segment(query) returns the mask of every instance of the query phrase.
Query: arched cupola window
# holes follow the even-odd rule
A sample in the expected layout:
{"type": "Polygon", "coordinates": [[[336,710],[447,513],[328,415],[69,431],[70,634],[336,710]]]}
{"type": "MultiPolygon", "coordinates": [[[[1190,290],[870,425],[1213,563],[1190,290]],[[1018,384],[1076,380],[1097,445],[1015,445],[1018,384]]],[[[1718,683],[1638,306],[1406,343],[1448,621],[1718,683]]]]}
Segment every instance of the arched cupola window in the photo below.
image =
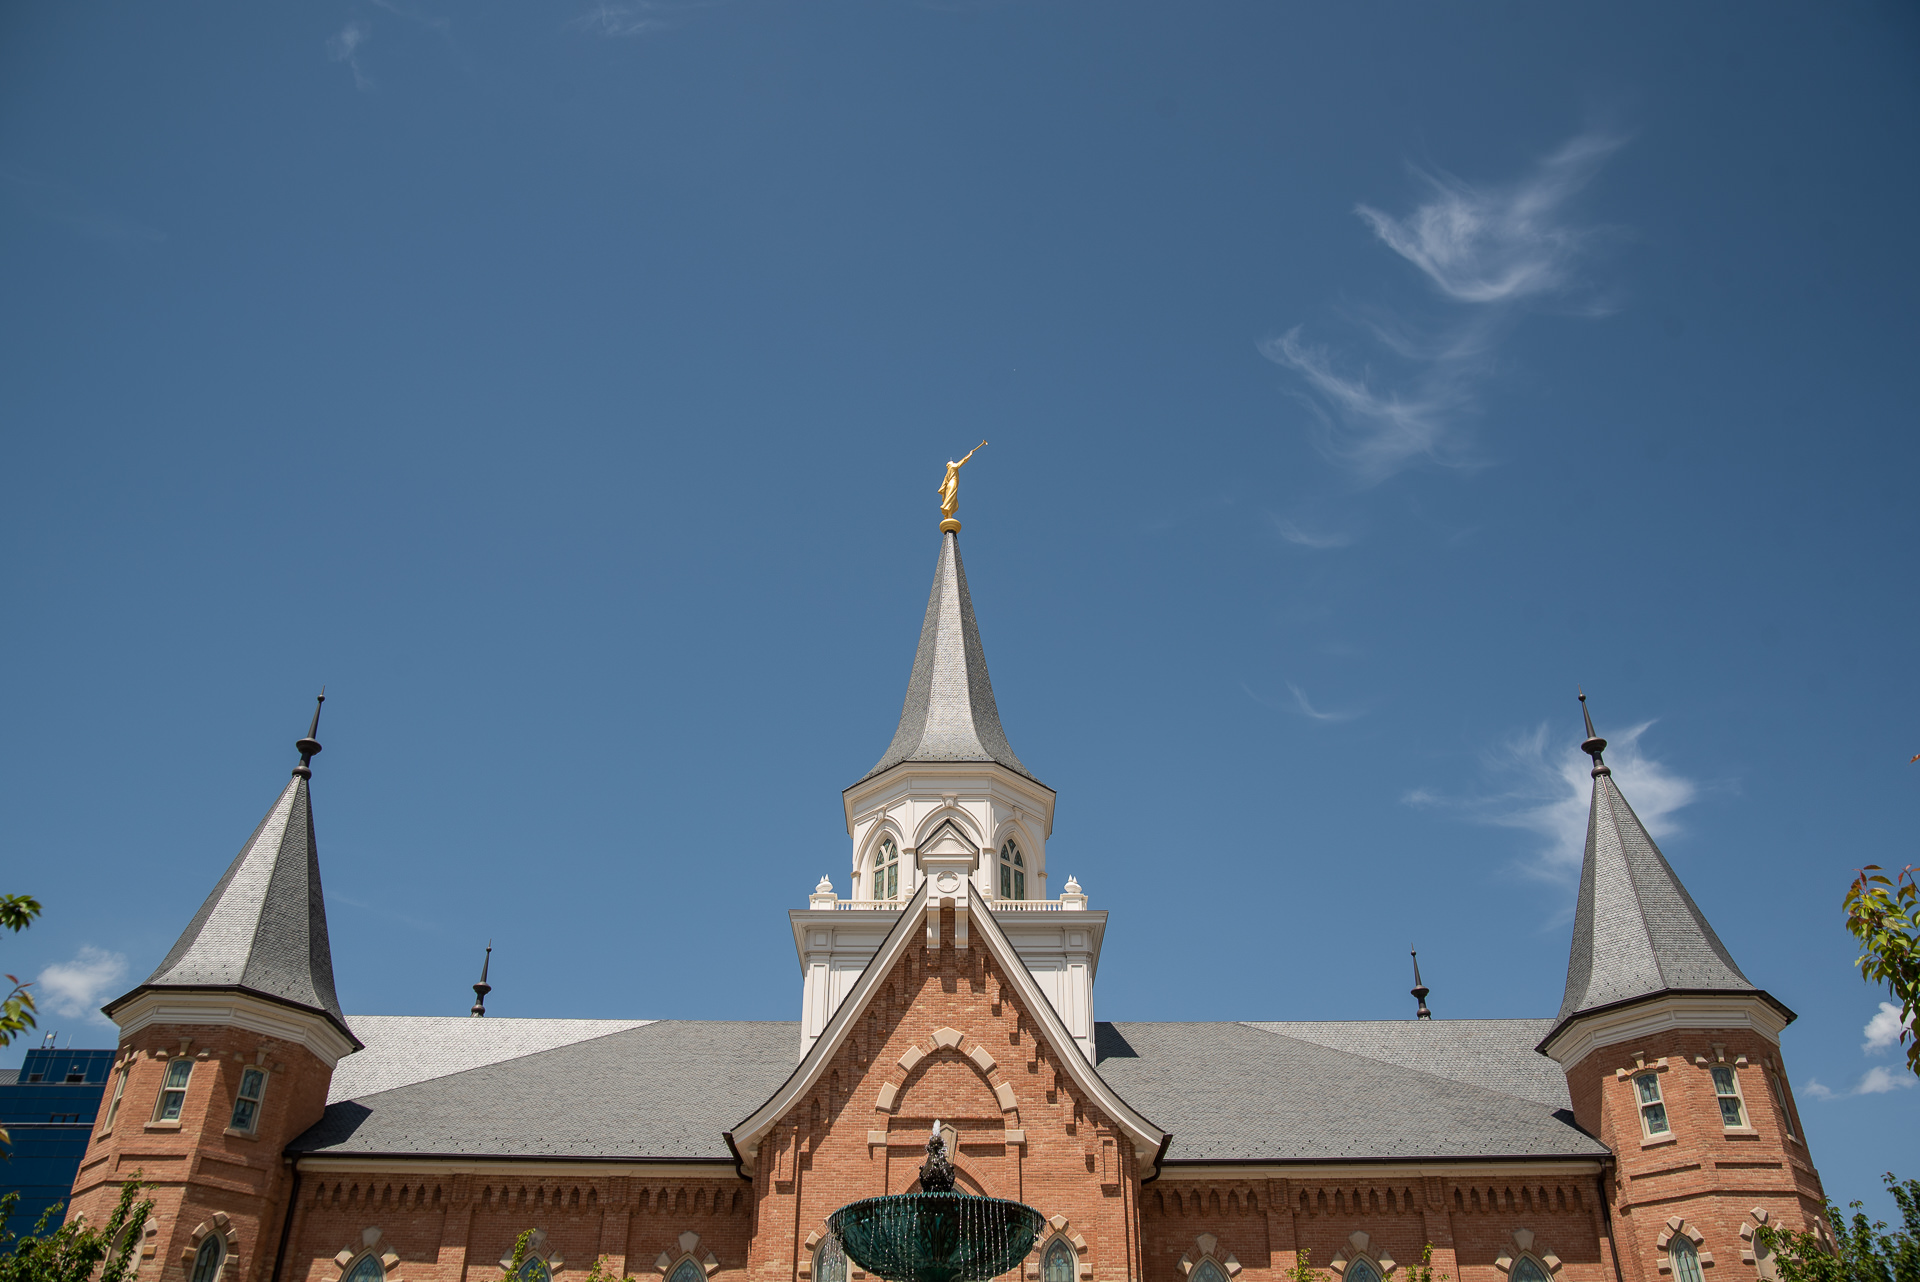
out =
{"type": "Polygon", "coordinates": [[[1074,1282],[1077,1272],[1073,1248],[1064,1238],[1057,1238],[1047,1249],[1044,1255],[1041,1273],[1042,1282],[1074,1282]]]}
{"type": "Polygon", "coordinates": [[[215,1282],[220,1273],[224,1255],[224,1245],[218,1233],[207,1236],[195,1255],[189,1282],[215,1282]]]}
{"type": "Polygon", "coordinates": [[[361,1259],[346,1275],[342,1282],[384,1282],[385,1270],[379,1258],[369,1253],[361,1259]]]}
{"type": "Polygon", "coordinates": [[[1343,1275],[1344,1282],[1382,1282],[1379,1268],[1366,1258],[1357,1258],[1346,1265],[1343,1275]]]}
{"type": "Polygon", "coordinates": [[[1022,853],[1013,840],[1009,839],[1002,847],[1000,853],[1000,898],[1010,900],[1024,900],[1026,896],[1026,868],[1022,853]]]}
{"type": "Polygon", "coordinates": [[[897,898],[899,890],[899,865],[898,848],[891,837],[885,837],[875,849],[872,870],[873,877],[871,897],[875,900],[889,900],[897,898]]]}

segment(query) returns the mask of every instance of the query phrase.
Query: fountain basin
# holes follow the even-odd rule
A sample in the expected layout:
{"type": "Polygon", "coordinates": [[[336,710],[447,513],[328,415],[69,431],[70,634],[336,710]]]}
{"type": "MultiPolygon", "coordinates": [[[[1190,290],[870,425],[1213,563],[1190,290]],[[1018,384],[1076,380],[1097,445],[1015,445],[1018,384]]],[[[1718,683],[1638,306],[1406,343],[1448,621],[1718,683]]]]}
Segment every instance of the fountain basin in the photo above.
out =
{"type": "Polygon", "coordinates": [[[947,1191],[876,1197],[849,1204],[829,1217],[828,1228],[839,1240],[846,1255],[871,1274],[892,1282],[982,1282],[1013,1270],[1032,1248],[1045,1222],[1039,1211],[1018,1202],[947,1191]]]}

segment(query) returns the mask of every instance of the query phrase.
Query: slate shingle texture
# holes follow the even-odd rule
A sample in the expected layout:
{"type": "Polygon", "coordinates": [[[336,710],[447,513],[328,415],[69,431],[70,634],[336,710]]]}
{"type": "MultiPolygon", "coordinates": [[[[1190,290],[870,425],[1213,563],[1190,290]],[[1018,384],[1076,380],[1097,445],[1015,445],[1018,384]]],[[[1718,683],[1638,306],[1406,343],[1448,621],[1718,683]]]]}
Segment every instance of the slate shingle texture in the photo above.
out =
{"type": "Polygon", "coordinates": [[[157,969],[146,980],[141,988],[238,989],[323,1013],[347,1029],[336,994],[307,779],[296,776],[290,781],[157,969]]]}
{"type": "Polygon", "coordinates": [[[1589,825],[1564,998],[1558,1019],[1664,992],[1755,992],[1608,774],[1595,775],[1589,825]]]}
{"type": "Polygon", "coordinates": [[[887,750],[862,781],[904,762],[995,762],[1026,777],[1033,778],[1012,750],[999,718],[958,545],[956,532],[945,532],[899,725],[887,750]]]}

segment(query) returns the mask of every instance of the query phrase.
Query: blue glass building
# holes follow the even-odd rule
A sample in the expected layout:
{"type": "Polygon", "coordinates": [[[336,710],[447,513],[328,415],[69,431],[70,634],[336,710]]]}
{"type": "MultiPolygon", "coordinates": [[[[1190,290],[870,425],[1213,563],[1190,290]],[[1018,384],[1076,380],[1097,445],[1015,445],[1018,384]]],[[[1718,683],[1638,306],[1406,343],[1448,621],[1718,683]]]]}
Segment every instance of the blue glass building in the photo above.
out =
{"type": "Polygon", "coordinates": [[[28,1051],[15,1082],[0,1084],[0,1125],[11,1134],[11,1145],[0,1158],[0,1194],[19,1191],[20,1202],[4,1228],[15,1235],[27,1233],[50,1204],[66,1203],[100,1109],[116,1051],[109,1049],[83,1050],[42,1048],[28,1051]]]}

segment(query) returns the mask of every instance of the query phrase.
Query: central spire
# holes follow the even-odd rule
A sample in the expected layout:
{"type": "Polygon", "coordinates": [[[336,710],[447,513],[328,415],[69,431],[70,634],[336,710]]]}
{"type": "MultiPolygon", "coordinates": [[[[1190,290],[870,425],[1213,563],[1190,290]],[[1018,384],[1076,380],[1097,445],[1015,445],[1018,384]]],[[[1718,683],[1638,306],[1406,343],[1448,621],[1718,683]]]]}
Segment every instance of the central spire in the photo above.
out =
{"type": "Polygon", "coordinates": [[[1012,750],[1000,722],[960,554],[956,530],[942,533],[941,549],[899,724],[890,746],[863,780],[905,762],[994,762],[1030,779],[1034,778],[1012,750]]]}

